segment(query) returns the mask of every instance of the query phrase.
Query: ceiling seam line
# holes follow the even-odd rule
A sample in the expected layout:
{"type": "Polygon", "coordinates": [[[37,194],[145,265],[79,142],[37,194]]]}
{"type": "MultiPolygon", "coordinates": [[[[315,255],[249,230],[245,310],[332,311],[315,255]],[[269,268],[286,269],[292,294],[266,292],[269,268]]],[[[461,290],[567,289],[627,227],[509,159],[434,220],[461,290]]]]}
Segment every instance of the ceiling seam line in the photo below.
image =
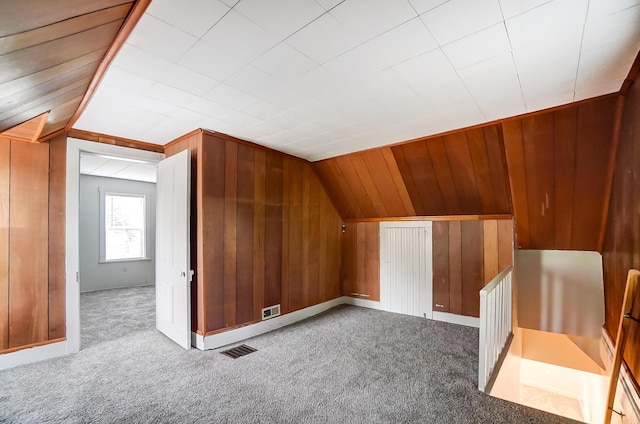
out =
{"type": "Polygon", "coordinates": [[[582,55],[582,51],[584,42],[584,36],[586,27],[586,23],[589,15],[589,10],[591,5],[589,0],[586,11],[583,25],[582,26],[582,31],[580,43],[580,47],[578,53],[578,60],[575,74],[573,92],[573,96],[572,100],[576,102],[576,91],[579,73],[581,59],[582,55]]]}

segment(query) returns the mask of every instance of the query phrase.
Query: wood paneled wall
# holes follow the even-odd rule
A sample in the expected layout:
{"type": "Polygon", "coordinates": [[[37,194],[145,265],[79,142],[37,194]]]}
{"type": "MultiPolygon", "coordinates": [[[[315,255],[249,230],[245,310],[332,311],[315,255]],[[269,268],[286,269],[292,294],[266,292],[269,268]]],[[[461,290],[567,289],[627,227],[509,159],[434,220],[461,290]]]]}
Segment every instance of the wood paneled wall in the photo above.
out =
{"type": "Polygon", "coordinates": [[[314,166],[345,219],[353,219],[414,216],[510,214],[510,202],[501,131],[497,124],[390,147],[384,147],[315,162],[314,166]]]}
{"type": "Polygon", "coordinates": [[[616,97],[607,98],[583,103],[568,108],[503,122],[504,142],[512,194],[518,244],[521,249],[557,249],[599,251],[603,227],[603,216],[606,212],[611,169],[611,158],[614,151],[614,125],[616,110],[616,97]]]}
{"type": "Polygon", "coordinates": [[[489,125],[463,130],[388,147],[383,147],[320,161],[313,164],[327,190],[344,219],[362,220],[370,218],[453,215],[485,215],[510,214],[515,217],[518,246],[525,249],[601,250],[612,171],[612,157],[615,145],[616,97],[610,96],[544,112],[539,112],[489,125]]]}
{"type": "Polygon", "coordinates": [[[513,263],[513,224],[511,220],[485,220],[479,221],[468,220],[464,221],[433,221],[433,310],[442,312],[479,317],[479,291],[501,271],[513,263]]]}
{"type": "MultiPolygon", "coordinates": [[[[620,132],[620,139],[616,157],[615,168],[603,255],[605,307],[605,327],[614,340],[616,338],[628,270],[632,268],[640,269],[640,95],[640,84],[637,79],[625,95],[620,132]]],[[[640,330],[637,323],[632,322],[624,358],[637,382],[640,377],[640,330]]],[[[636,298],[631,315],[640,318],[640,299],[636,298]]]]}
{"type": "MultiPolygon", "coordinates": [[[[468,220],[434,221],[432,229],[433,287],[433,310],[475,317],[479,316],[479,291],[502,270],[513,263],[513,222],[509,219],[501,220],[468,220]]],[[[346,231],[343,235],[342,256],[342,294],[376,301],[380,301],[379,222],[350,222],[346,224],[346,231]]]]}
{"type": "Polygon", "coordinates": [[[345,231],[342,235],[342,267],[341,278],[343,295],[352,296],[374,301],[380,301],[380,239],[379,222],[352,222],[345,225],[345,231]]]}
{"type": "Polygon", "coordinates": [[[261,320],[261,308],[280,303],[284,314],[340,296],[341,229],[342,221],[308,162],[228,137],[206,132],[196,132],[167,147],[166,154],[170,155],[187,147],[192,149],[195,177],[195,211],[196,231],[195,244],[197,267],[194,302],[194,330],[202,335],[261,320]]]}
{"type": "Polygon", "coordinates": [[[0,352],[16,349],[63,338],[65,334],[65,271],[64,264],[66,149],[66,135],[54,139],[48,144],[35,144],[5,140],[0,140],[0,352]]]}

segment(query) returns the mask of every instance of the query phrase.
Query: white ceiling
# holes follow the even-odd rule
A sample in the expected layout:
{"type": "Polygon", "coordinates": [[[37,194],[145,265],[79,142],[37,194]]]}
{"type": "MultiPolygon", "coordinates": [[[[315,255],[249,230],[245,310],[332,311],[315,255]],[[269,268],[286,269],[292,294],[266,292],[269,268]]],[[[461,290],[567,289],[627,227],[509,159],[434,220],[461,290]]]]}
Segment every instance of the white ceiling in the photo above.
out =
{"type": "Polygon", "coordinates": [[[96,154],[82,153],[80,161],[80,174],[140,181],[156,183],[156,174],[157,164],[133,159],[126,159],[96,154]]]}
{"type": "Polygon", "coordinates": [[[94,96],[74,128],[160,144],[168,142],[198,127],[225,133],[304,158],[315,160],[452,130],[618,91],[640,48],[640,0],[239,0],[154,0],[111,65],[94,96]]]}

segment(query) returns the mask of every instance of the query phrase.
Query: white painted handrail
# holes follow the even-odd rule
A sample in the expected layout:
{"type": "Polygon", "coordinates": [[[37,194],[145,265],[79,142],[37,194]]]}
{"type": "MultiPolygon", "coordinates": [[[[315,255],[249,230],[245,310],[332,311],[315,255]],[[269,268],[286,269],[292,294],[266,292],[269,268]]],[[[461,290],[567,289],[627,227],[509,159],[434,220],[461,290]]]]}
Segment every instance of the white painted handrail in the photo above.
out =
{"type": "Polygon", "coordinates": [[[480,319],[478,385],[480,391],[485,391],[495,366],[512,332],[512,285],[511,280],[513,267],[509,266],[502,271],[480,291],[480,319]]]}

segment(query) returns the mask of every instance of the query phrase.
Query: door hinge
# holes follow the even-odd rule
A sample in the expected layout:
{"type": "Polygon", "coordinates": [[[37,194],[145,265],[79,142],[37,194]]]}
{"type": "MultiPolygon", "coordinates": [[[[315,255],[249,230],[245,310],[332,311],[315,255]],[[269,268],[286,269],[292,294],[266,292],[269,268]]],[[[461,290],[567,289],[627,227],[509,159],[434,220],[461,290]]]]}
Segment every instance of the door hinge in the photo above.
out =
{"type": "Polygon", "coordinates": [[[195,276],[195,272],[194,270],[190,270],[189,273],[189,282],[192,282],[193,280],[194,274],[195,276]]]}

